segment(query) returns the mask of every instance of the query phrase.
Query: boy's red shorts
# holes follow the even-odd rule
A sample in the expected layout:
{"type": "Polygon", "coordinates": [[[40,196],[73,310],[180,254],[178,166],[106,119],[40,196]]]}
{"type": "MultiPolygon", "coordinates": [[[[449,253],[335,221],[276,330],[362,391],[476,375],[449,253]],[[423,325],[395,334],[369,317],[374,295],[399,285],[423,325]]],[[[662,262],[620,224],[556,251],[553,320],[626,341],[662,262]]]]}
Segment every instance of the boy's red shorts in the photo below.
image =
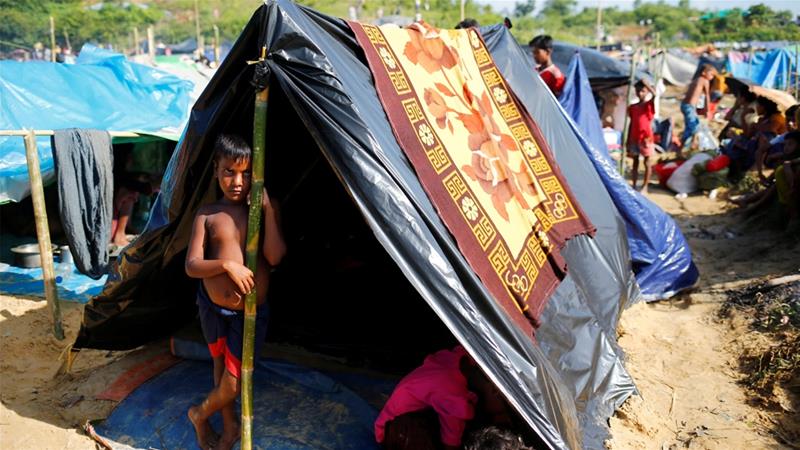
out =
{"type": "MultiPolygon", "coordinates": [[[[197,302],[202,330],[211,354],[213,358],[224,356],[224,363],[227,371],[237,378],[241,376],[241,361],[243,338],[244,312],[226,309],[212,302],[201,280],[198,288],[196,304],[197,302]]],[[[258,357],[261,346],[265,339],[267,329],[268,311],[266,302],[258,307],[256,319],[254,356],[258,357]]]]}

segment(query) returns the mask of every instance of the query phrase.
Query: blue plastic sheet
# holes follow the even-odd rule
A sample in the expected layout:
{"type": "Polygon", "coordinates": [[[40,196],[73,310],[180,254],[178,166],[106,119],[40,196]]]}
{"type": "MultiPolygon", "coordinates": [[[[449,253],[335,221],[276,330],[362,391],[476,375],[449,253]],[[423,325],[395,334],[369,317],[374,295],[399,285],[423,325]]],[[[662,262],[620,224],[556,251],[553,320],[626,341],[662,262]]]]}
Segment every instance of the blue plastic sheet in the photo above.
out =
{"type": "MultiPolygon", "coordinates": [[[[188,118],[193,83],[156,69],[127,61],[125,57],[87,44],[82,49],[76,64],[72,65],[35,61],[26,62],[0,61],[0,130],[19,130],[25,128],[48,130],[71,128],[97,129],[111,131],[130,131],[157,135],[174,140],[178,139],[188,118]]],[[[20,200],[28,195],[29,187],[24,145],[22,137],[0,137],[0,203],[20,200]]],[[[41,169],[46,182],[52,179],[54,175],[50,137],[40,137],[37,141],[41,169]]]]}
{"type": "MultiPolygon", "coordinates": [[[[107,279],[107,275],[102,276],[99,280],[94,280],[85,275],[81,274],[73,264],[58,263],[56,267],[56,286],[59,300],[81,303],[86,303],[93,297],[100,293],[107,279]]],[[[0,262],[0,293],[14,295],[25,295],[45,298],[42,268],[26,269],[8,265],[0,262]]]]}
{"type": "MultiPolygon", "coordinates": [[[[379,411],[341,383],[322,373],[286,362],[271,360],[256,361],[254,376],[254,404],[253,447],[260,449],[367,449],[378,448],[374,439],[373,425],[379,411]]],[[[185,414],[190,406],[201,402],[213,385],[211,363],[185,360],[141,386],[119,405],[108,419],[95,429],[98,434],[115,442],[137,448],[160,448],[164,449],[197,448],[193,427],[185,414]]],[[[221,431],[221,421],[218,414],[211,418],[211,424],[217,431],[221,431]]]]}
{"type": "Polygon", "coordinates": [[[572,58],[566,76],[566,84],[559,100],[566,114],[572,117],[570,123],[603,182],[625,223],[634,271],[644,300],[651,301],[669,298],[679,291],[692,286],[697,280],[699,273],[692,260],[690,247],[673,219],[656,205],[634,190],[620,174],[614,161],[609,154],[603,138],[600,120],[594,101],[588,79],[580,55],[576,54],[572,58]]]}
{"type": "Polygon", "coordinates": [[[797,63],[793,49],[790,51],[781,47],[767,51],[757,52],[751,55],[746,53],[730,52],[727,59],[726,66],[729,73],[734,77],[748,79],[764,87],[778,89],[785,89],[790,86],[794,86],[794,77],[790,75],[796,73],[797,63]]]}

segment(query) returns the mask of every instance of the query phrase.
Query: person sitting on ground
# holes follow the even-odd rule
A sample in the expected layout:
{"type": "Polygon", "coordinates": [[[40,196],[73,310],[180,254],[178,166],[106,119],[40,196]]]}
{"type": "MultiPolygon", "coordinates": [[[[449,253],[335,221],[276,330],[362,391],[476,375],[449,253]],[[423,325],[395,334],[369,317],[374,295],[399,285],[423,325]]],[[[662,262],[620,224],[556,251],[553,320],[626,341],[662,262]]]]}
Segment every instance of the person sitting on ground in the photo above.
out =
{"type": "Polygon", "coordinates": [[[493,426],[489,426],[470,433],[465,441],[464,450],[531,450],[530,447],[526,446],[521,437],[508,430],[503,429],[493,426]]]}
{"type": "Polygon", "coordinates": [[[631,176],[633,189],[636,189],[639,165],[639,155],[644,159],[644,177],[641,191],[646,193],[650,180],[651,172],[650,159],[655,153],[654,133],[652,128],[652,124],[655,114],[654,103],[655,93],[652,87],[644,80],[640,80],[635,84],[635,89],[639,102],[629,106],[628,111],[630,118],[630,127],[627,142],[628,154],[633,160],[631,176]],[[648,101],[649,94],[652,95],[648,101]]]}
{"type": "Polygon", "coordinates": [[[264,340],[267,320],[266,297],[269,284],[270,268],[278,265],[286,252],[276,208],[265,189],[262,202],[263,224],[261,231],[257,270],[255,274],[245,266],[245,244],[248,222],[248,200],[251,187],[251,149],[241,137],[221,134],[216,141],[214,153],[214,172],[223,198],[200,208],[194,219],[186,258],[185,269],[188,276],[199,279],[197,297],[201,326],[213,360],[214,388],[203,402],[189,409],[188,416],[195,429],[200,449],[230,449],[239,438],[240,428],[234,408],[236,398],[239,394],[244,322],[243,312],[245,295],[256,289],[257,314],[255,328],[255,356],[264,340]],[[208,422],[209,417],[219,410],[222,414],[224,432],[218,437],[208,422]]]}
{"type": "Polygon", "coordinates": [[[458,23],[455,27],[455,29],[460,29],[479,28],[480,26],[478,21],[472,18],[465,18],[465,19],[458,23]]]}
{"type": "Polygon", "coordinates": [[[534,59],[537,65],[536,69],[541,77],[556,97],[560,95],[565,84],[565,77],[561,71],[552,61],[551,57],[553,50],[553,40],[551,36],[547,35],[538,35],[529,42],[529,46],[531,47],[534,59]]]}
{"type": "Polygon", "coordinates": [[[784,114],[786,125],[786,133],[781,134],[771,139],[764,136],[759,137],[757,150],[755,156],[755,166],[760,180],[763,184],[767,179],[764,175],[764,167],[775,168],[775,164],[779,162],[782,158],[784,139],[787,133],[798,130],[798,120],[800,117],[800,104],[795,104],[787,109],[784,114]]]}
{"type": "Polygon", "coordinates": [[[709,111],[707,107],[710,100],[710,81],[716,76],[717,72],[715,68],[709,64],[704,64],[698,76],[693,79],[688,88],[680,108],[684,118],[685,127],[682,137],[682,148],[687,151],[691,146],[694,137],[698,130],[700,123],[697,113],[698,109],[708,117],[709,111]]]}
{"type": "Polygon", "coordinates": [[[732,140],[727,146],[722,149],[722,153],[727,154],[731,159],[729,176],[735,180],[739,178],[752,167],[756,161],[757,151],[760,141],[773,139],[777,136],[786,132],[786,118],[779,112],[776,104],[770,100],[759,96],[756,101],[756,111],[759,117],[758,122],[751,126],[746,126],[742,135],[732,140]]]}
{"type": "Polygon", "coordinates": [[[730,200],[735,204],[744,207],[749,207],[746,212],[751,213],[770,201],[777,193],[780,202],[786,206],[791,218],[797,219],[796,195],[793,194],[798,190],[797,175],[799,175],[797,166],[800,162],[800,131],[793,131],[785,135],[784,140],[783,151],[780,156],[781,163],[776,169],[772,176],[768,178],[766,188],[752,194],[730,200]]]}
{"type": "Polygon", "coordinates": [[[720,139],[731,139],[741,135],[747,124],[752,125],[758,121],[758,116],[756,112],[756,103],[757,96],[748,90],[742,89],[735,94],[736,99],[734,104],[724,118],[728,123],[720,134],[720,139]]]}
{"type": "Polygon", "coordinates": [[[423,364],[400,381],[376,420],[374,429],[377,442],[389,450],[455,449],[461,447],[463,435],[468,423],[473,420],[484,421],[488,424],[506,426],[511,424],[511,415],[507,404],[500,393],[460,345],[451,350],[442,350],[426,357],[423,364]]]}

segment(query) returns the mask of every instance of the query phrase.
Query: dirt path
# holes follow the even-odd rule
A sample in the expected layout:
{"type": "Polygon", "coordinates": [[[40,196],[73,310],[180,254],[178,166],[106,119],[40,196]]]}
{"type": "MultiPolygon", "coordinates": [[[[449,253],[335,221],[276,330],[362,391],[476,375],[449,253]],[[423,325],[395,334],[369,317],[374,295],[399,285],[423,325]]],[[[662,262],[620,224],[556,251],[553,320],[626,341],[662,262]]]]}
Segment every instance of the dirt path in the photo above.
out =
{"type": "Polygon", "coordinates": [[[724,202],[697,195],[680,202],[664,191],[651,191],[650,197],[678,220],[691,245],[701,276],[697,291],[666,302],[636,305],[622,315],[619,341],[628,356],[627,366],[641,393],[641,397],[633,397],[611,420],[614,449],[767,449],[788,448],[776,434],[776,423],[786,411],[769,411],[753,406],[753,399],[738,382],[742,377],[738,359],[747,345],[769,345],[769,338],[750,330],[746,317],[718,318],[718,310],[726,297],[724,291],[742,286],[757,280],[796,272],[800,266],[797,239],[770,228],[747,223],[738,213],[728,211],[724,202]]]}

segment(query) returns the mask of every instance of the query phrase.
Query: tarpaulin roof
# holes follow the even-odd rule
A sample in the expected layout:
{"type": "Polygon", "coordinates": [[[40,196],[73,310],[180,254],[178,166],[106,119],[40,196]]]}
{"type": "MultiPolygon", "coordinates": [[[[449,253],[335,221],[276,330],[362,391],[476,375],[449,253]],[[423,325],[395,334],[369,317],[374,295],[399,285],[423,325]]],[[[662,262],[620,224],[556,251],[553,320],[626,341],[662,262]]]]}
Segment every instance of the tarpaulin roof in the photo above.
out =
{"type": "MultiPolygon", "coordinates": [[[[192,83],[156,69],[127,61],[123,55],[112,53],[87,44],[81,51],[76,64],[70,65],[36,61],[30,62],[0,61],[0,130],[19,130],[25,128],[44,130],[79,128],[135,132],[154,135],[177,141],[188,117],[192,83]]],[[[28,195],[29,187],[24,145],[21,137],[0,137],[0,203],[20,200],[28,195]]],[[[49,136],[37,139],[41,169],[45,180],[53,178],[53,161],[49,136]]]]}
{"type": "Polygon", "coordinates": [[[784,48],[778,48],[772,50],[750,54],[742,52],[729,52],[727,56],[726,69],[733,76],[739,78],[745,78],[753,81],[757,84],[767,88],[785,89],[789,86],[793,86],[794,78],[789,74],[797,72],[797,63],[795,53],[784,48]]]}
{"type": "Polygon", "coordinates": [[[581,136],[582,147],[592,162],[625,222],[637,280],[645,300],[657,300],[669,298],[679,291],[694,286],[699,274],[693,262],[690,248],[678,226],[670,216],[642,195],[634,190],[620,174],[608,152],[603,136],[599,117],[580,56],[575,54],[566,75],[567,81],[560,99],[563,108],[572,118],[576,130],[581,136]]]}
{"type": "MultiPolygon", "coordinates": [[[[264,45],[273,79],[267,125],[267,183],[271,193],[288,191],[287,198],[303,183],[321,183],[321,175],[314,176],[304,167],[320,155],[336,177],[331,177],[347,194],[371,233],[402,274],[437,317],[477,361],[544,444],[542,448],[601,449],[608,435],[607,418],[635,389],[615,340],[618,314],[640,295],[631,268],[624,224],[602,182],[582,148],[580,138],[507,29],[501,25],[481,29],[494,61],[516,96],[540,126],[575,197],[598,230],[594,238],[579,236],[569,241],[562,251],[570,270],[544,309],[535,342],[518,328],[475,275],[437,213],[397,141],[380,102],[362,52],[346,23],[285,0],[269,1],[258,10],[192,110],[191,119],[171,161],[145,233],[120,255],[118,272],[86,310],[79,346],[112,347],[133,346],[162,335],[175,327],[181,312],[193,312],[193,285],[184,274],[183,262],[193,217],[200,206],[215,197],[212,157],[214,137],[221,132],[251,133],[254,92],[250,84],[253,69],[245,62],[258,58],[264,45]],[[289,121],[296,115],[299,129],[289,121]]],[[[297,262],[293,269],[285,259],[272,280],[271,292],[294,270],[299,281],[288,288],[285,303],[273,296],[276,307],[302,306],[297,320],[309,322],[349,320],[346,316],[317,318],[332,299],[336,311],[348,310],[352,296],[314,298],[309,292],[320,284],[322,255],[297,262]]],[[[374,324],[380,327],[380,336],[361,336],[359,345],[398,332],[408,332],[409,324],[399,317],[415,304],[412,298],[391,299],[392,292],[375,289],[366,308],[349,314],[358,324],[336,326],[334,332],[358,331],[374,324]]],[[[284,206],[283,223],[304,211],[328,211],[327,201],[318,197],[339,189],[334,184],[314,186],[309,202],[284,206]]],[[[328,233],[347,217],[345,208],[338,208],[312,223],[309,233],[328,233]]],[[[288,259],[311,239],[308,235],[288,238],[288,259]]],[[[286,234],[309,224],[307,219],[285,227],[286,234]]],[[[370,277],[353,282],[351,289],[374,280],[370,277]]],[[[411,318],[415,324],[425,316],[424,312],[411,318]]]]}
{"type": "Polygon", "coordinates": [[[697,62],[690,62],[669,52],[661,51],[650,59],[648,69],[650,73],[673,85],[681,87],[687,86],[692,80],[694,74],[697,68],[697,62]]]}
{"type": "MultiPolygon", "coordinates": [[[[603,90],[627,84],[630,77],[630,62],[615,59],[593,49],[555,41],[552,56],[553,63],[557,65],[562,72],[566,73],[573,55],[578,52],[583,60],[591,86],[594,91],[603,90]]],[[[651,79],[647,73],[637,68],[635,79],[651,79]]],[[[526,47],[526,56],[533,62],[532,52],[529,47],[526,47]]]]}

